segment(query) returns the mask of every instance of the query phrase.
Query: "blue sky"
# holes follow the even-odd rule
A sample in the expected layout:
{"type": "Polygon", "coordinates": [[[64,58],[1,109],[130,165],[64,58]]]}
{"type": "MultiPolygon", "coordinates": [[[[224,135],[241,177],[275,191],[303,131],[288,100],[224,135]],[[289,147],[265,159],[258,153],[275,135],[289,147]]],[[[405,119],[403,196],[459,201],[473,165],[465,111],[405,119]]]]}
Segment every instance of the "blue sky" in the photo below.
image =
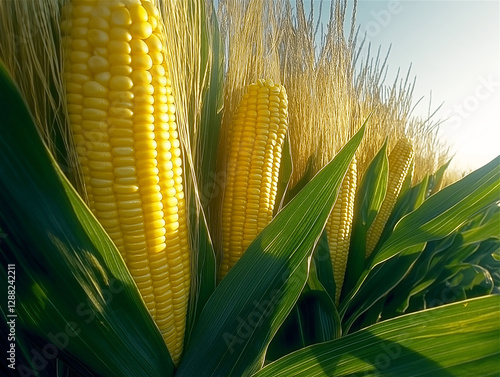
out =
{"type": "MultiPolygon", "coordinates": [[[[447,119],[441,126],[442,137],[448,142],[456,156],[453,164],[463,170],[474,169],[488,162],[500,153],[500,31],[499,24],[500,10],[499,1],[461,1],[417,0],[395,1],[359,0],[357,12],[357,23],[376,49],[381,45],[384,52],[392,44],[388,61],[389,71],[387,83],[391,83],[399,66],[404,73],[412,63],[412,75],[417,77],[414,99],[426,96],[415,111],[415,115],[427,115],[430,91],[434,108],[444,102],[436,118],[447,119]]],[[[327,7],[323,9],[324,17],[328,17],[327,7]]]]}

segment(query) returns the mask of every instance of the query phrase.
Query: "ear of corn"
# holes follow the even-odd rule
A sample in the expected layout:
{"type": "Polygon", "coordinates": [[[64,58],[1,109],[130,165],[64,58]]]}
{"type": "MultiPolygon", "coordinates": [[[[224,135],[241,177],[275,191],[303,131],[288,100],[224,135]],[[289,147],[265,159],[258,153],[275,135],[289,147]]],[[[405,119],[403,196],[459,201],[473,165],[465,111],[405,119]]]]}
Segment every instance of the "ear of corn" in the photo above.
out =
{"type": "Polygon", "coordinates": [[[339,305],[340,296],[344,279],[349,249],[355,198],[357,183],[357,171],[356,158],[354,157],[352,162],[347,171],[339,191],[338,196],[326,225],[326,230],[332,265],[336,289],[335,294],[335,303],[339,305]]]}
{"type": "Polygon", "coordinates": [[[413,157],[414,153],[412,144],[408,139],[402,138],[397,143],[389,155],[389,170],[387,188],[386,194],[379,211],[374,220],[367,233],[366,254],[367,258],[375,248],[397,200],[408,172],[412,165],[413,157]]]}
{"type": "Polygon", "coordinates": [[[185,204],[183,189],[181,158],[170,79],[164,59],[164,38],[161,32],[160,13],[149,1],[95,1],[72,1],[66,10],[62,25],[65,61],[65,83],[67,95],[67,108],[84,179],[89,206],[116,245],[127,265],[151,314],[162,334],[175,363],[179,361],[182,350],[190,279],[190,261],[185,204]]]}
{"type": "Polygon", "coordinates": [[[230,269],[237,261],[259,232],[271,221],[275,203],[282,148],[287,128],[287,98],[285,90],[281,85],[274,84],[271,80],[260,80],[256,83],[250,85],[239,106],[230,126],[228,141],[229,154],[227,168],[227,184],[224,194],[222,210],[222,227],[223,257],[219,272],[220,278],[224,277],[230,269]]]}

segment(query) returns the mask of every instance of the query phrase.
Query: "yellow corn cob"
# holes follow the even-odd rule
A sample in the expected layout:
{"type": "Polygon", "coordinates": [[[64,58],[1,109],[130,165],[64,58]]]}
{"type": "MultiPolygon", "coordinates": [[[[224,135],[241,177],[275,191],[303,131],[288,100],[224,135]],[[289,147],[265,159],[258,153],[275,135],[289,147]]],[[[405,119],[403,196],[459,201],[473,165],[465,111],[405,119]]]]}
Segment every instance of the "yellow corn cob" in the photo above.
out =
{"type": "Polygon", "coordinates": [[[366,254],[367,258],[375,248],[382,233],[386,223],[394,207],[406,176],[412,164],[413,157],[414,153],[412,144],[409,139],[403,138],[398,141],[396,145],[389,155],[389,168],[387,188],[386,194],[379,211],[374,220],[367,233],[366,254]]]}
{"type": "Polygon", "coordinates": [[[283,86],[275,84],[270,80],[261,80],[249,86],[230,125],[228,146],[229,150],[229,158],[227,166],[227,183],[224,195],[222,211],[222,227],[223,257],[219,272],[220,278],[224,277],[241,256],[245,250],[261,230],[271,221],[275,203],[282,148],[287,128],[287,96],[283,86]]]}
{"type": "Polygon", "coordinates": [[[73,0],[63,13],[62,31],[65,56],[65,84],[67,95],[67,107],[79,159],[84,177],[89,206],[112,239],[121,253],[153,318],[158,326],[174,361],[178,363],[182,350],[190,283],[190,261],[185,203],[182,178],[181,158],[170,79],[165,62],[160,13],[150,1],[91,0],[81,1],[73,0]]]}
{"type": "Polygon", "coordinates": [[[338,196],[326,225],[326,230],[336,288],[335,297],[335,303],[338,305],[345,274],[351,235],[357,177],[356,160],[355,156],[347,171],[339,191],[338,196]]]}

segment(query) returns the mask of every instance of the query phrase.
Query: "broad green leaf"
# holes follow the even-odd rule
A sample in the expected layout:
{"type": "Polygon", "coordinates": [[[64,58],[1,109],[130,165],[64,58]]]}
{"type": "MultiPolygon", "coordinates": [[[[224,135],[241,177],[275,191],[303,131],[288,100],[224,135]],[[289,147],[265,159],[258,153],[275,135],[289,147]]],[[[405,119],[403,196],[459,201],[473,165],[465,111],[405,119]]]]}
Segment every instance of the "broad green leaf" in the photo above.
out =
{"type": "Polygon", "coordinates": [[[410,311],[418,310],[437,302],[443,303],[456,301],[461,297],[476,297],[481,289],[487,293],[491,291],[496,292],[498,284],[492,285],[498,275],[500,270],[492,256],[495,249],[500,249],[500,241],[494,237],[497,233],[493,227],[486,226],[491,222],[498,224],[498,206],[494,205],[477,215],[463,227],[464,231],[460,233],[455,233],[438,241],[429,242],[410,273],[391,292],[387,299],[387,304],[384,308],[383,318],[388,318],[410,311]],[[461,266],[458,270],[467,270],[469,275],[475,271],[476,279],[469,278],[473,284],[467,283],[465,278],[454,285],[450,283],[457,273],[452,266],[461,266]],[[459,295],[457,290],[464,291],[459,295]]]}
{"type": "Polygon", "coordinates": [[[335,299],[336,286],[333,274],[333,271],[330,253],[326,231],[325,233],[324,231],[321,237],[313,254],[313,259],[316,269],[318,279],[326,291],[333,300],[335,299]]]}
{"type": "Polygon", "coordinates": [[[198,180],[201,192],[201,201],[205,210],[213,197],[213,191],[219,183],[216,174],[216,164],[220,131],[221,127],[223,99],[223,75],[224,53],[217,19],[214,9],[213,1],[210,1],[211,5],[211,13],[209,17],[203,5],[204,1],[200,1],[200,8],[203,12],[200,19],[204,20],[201,34],[202,38],[202,60],[209,69],[207,79],[209,83],[205,90],[202,113],[200,124],[200,133],[198,149],[199,158],[197,164],[196,171],[198,175],[198,180]]]}
{"type": "Polygon", "coordinates": [[[351,332],[354,332],[354,328],[362,329],[378,322],[380,322],[382,313],[386,306],[389,298],[387,296],[375,302],[370,308],[370,309],[363,313],[363,315],[358,318],[351,329],[351,332]]]}
{"type": "Polygon", "coordinates": [[[355,206],[357,211],[357,220],[363,228],[369,228],[374,220],[385,197],[388,171],[387,146],[387,139],[386,141],[372,161],[366,171],[361,182],[356,198],[356,202],[355,206]]]}
{"type": "MultiPolygon", "coordinates": [[[[423,248],[418,246],[430,241],[444,238],[462,225],[475,214],[497,201],[500,190],[500,156],[488,164],[430,197],[418,208],[401,219],[396,226],[393,233],[376,254],[346,301],[340,312],[342,317],[348,311],[355,310],[358,316],[375,302],[364,301],[355,297],[359,291],[362,296],[369,287],[361,288],[373,268],[400,253],[406,250],[405,254],[420,253],[423,248]],[[363,309],[354,305],[362,301],[363,309]]],[[[394,275],[399,274],[402,278],[408,271],[398,270],[392,273],[391,279],[397,279],[394,275]]],[[[356,320],[356,316],[349,318],[345,325],[346,330],[356,320]]]]}
{"type": "Polygon", "coordinates": [[[465,231],[462,233],[463,239],[464,244],[469,244],[476,243],[491,237],[500,237],[500,211],[496,211],[490,218],[481,225],[465,231]]]}
{"type": "MultiPolygon", "coordinates": [[[[27,360],[33,360],[38,349],[29,347],[31,339],[36,339],[39,347],[58,344],[57,356],[70,364],[75,358],[95,373],[108,376],[172,376],[173,366],[165,344],[144,303],[117,249],[64,176],[38,135],[35,126],[23,100],[2,66],[0,72],[0,210],[0,227],[6,236],[0,244],[2,265],[16,264],[16,328],[19,343],[27,346],[27,360]]],[[[2,268],[1,279],[6,282],[6,270],[2,268]]]]}
{"type": "Polygon", "coordinates": [[[481,242],[481,243],[476,253],[467,258],[465,262],[478,265],[483,267],[488,270],[495,284],[494,292],[500,293],[500,240],[497,238],[491,238],[481,242]]]}
{"type": "MultiPolygon", "coordinates": [[[[382,318],[391,318],[407,311],[411,298],[420,293],[424,294],[427,288],[433,284],[439,277],[446,264],[443,260],[443,254],[451,248],[455,248],[461,246],[461,240],[455,235],[453,235],[438,241],[432,241],[428,243],[409,273],[404,277],[390,293],[387,298],[383,309],[382,318]]],[[[398,257],[390,259],[387,263],[393,260],[398,261],[398,257]]]]}
{"type": "Polygon", "coordinates": [[[196,276],[196,283],[191,285],[191,301],[187,320],[185,340],[184,339],[185,347],[189,343],[192,330],[204,306],[215,289],[216,283],[216,266],[215,253],[205,217],[202,212],[198,215],[196,227],[197,231],[197,236],[195,240],[195,249],[197,253],[195,260],[196,276]]]}
{"type": "Polygon", "coordinates": [[[56,377],[70,377],[71,375],[71,369],[63,362],[58,359],[57,358],[56,364],[57,362],[56,369],[57,367],[56,377]]]}
{"type": "Polygon", "coordinates": [[[287,354],[310,345],[332,340],[338,337],[340,322],[333,303],[326,292],[317,290],[308,290],[304,289],[304,291],[296,304],[273,339],[268,348],[266,355],[266,361],[272,361],[287,354]]]}
{"type": "Polygon", "coordinates": [[[384,308],[383,318],[389,318],[404,312],[419,310],[423,308],[440,304],[453,302],[461,299],[475,297],[497,291],[495,282],[499,272],[499,264],[495,263],[492,255],[496,249],[500,249],[500,244],[498,239],[490,238],[486,231],[484,239],[474,243],[465,243],[463,233],[455,233],[437,242],[429,242],[413,269],[391,293],[387,300],[388,304],[384,308]]]}
{"type": "Polygon", "coordinates": [[[419,184],[412,188],[411,198],[409,200],[409,205],[408,203],[409,210],[406,212],[411,212],[417,208],[426,200],[427,196],[426,187],[428,184],[429,177],[430,176],[426,175],[419,184]]]}
{"type": "MultiPolygon", "coordinates": [[[[476,297],[494,292],[494,283],[493,276],[499,269],[486,263],[483,267],[481,260],[485,257],[492,263],[491,255],[493,251],[489,242],[483,242],[472,244],[468,244],[464,242],[463,234],[455,233],[437,242],[429,242],[410,273],[391,292],[387,299],[387,303],[381,318],[390,318],[405,312],[423,309],[424,306],[410,308],[410,302],[424,302],[427,308],[439,304],[455,302],[460,299],[476,297]]],[[[500,248],[500,244],[497,240],[495,248],[500,248]]],[[[483,240],[490,238],[486,233],[483,240]]]]}
{"type": "MultiPolygon", "coordinates": [[[[206,78],[199,77],[199,84],[206,84],[202,93],[203,98],[199,128],[199,137],[193,137],[192,142],[197,141],[195,153],[196,158],[194,162],[195,167],[196,181],[192,179],[193,171],[186,170],[186,183],[189,200],[190,219],[189,226],[192,241],[193,261],[193,273],[195,277],[192,281],[190,296],[190,302],[186,327],[185,344],[189,343],[192,329],[203,307],[215,288],[216,282],[216,264],[214,248],[208,227],[209,207],[212,201],[222,184],[221,177],[216,174],[217,149],[221,125],[222,113],[223,88],[222,79],[223,53],[220,38],[219,27],[216,16],[213,10],[213,2],[208,3],[203,0],[198,0],[197,8],[199,9],[201,45],[200,57],[201,61],[201,76],[206,68],[206,78]],[[207,12],[209,4],[212,9],[207,12]]],[[[192,114],[197,112],[197,99],[192,97],[190,104],[194,108],[190,110],[192,114]]]]}
{"type": "Polygon", "coordinates": [[[307,162],[307,166],[305,171],[303,175],[297,183],[286,191],[285,196],[283,201],[283,205],[287,204],[290,200],[294,198],[305,186],[312,178],[314,174],[314,168],[315,156],[313,155],[309,157],[307,162]]]}
{"type": "Polygon", "coordinates": [[[452,160],[451,157],[446,163],[439,167],[439,168],[436,173],[430,176],[428,184],[427,192],[431,195],[435,193],[440,190],[443,182],[444,176],[444,175],[452,160]]]}
{"type": "MultiPolygon", "coordinates": [[[[343,329],[345,333],[357,330],[361,324],[365,325],[374,323],[375,322],[367,323],[366,318],[360,318],[360,316],[371,308],[378,302],[384,299],[395,286],[408,274],[424,248],[426,244],[417,244],[402,251],[400,254],[384,263],[374,266],[370,271],[363,284],[354,296],[348,302],[348,309],[341,311],[341,316],[346,319],[343,324],[343,329]],[[358,326],[353,326],[356,322],[358,326]]],[[[371,316],[374,321],[378,320],[378,315],[371,316]]],[[[380,310],[377,306],[376,311],[380,310]]]]}
{"type": "MultiPolygon", "coordinates": [[[[500,201],[496,203],[493,203],[489,206],[475,215],[471,217],[467,223],[460,227],[460,232],[464,233],[465,232],[474,228],[480,227],[484,225],[497,216],[500,211],[500,201]]],[[[500,227],[497,234],[500,235],[500,227]]]]}
{"type": "Polygon", "coordinates": [[[356,194],[354,210],[353,225],[351,235],[351,240],[344,284],[342,291],[341,301],[344,296],[353,289],[361,274],[365,265],[366,243],[366,234],[377,214],[384,199],[387,187],[388,171],[387,144],[387,139],[368,167],[362,179],[356,194]]]}
{"type": "MultiPolygon", "coordinates": [[[[389,237],[398,221],[404,216],[418,208],[423,203],[427,196],[428,174],[422,181],[413,187],[412,187],[401,193],[385,225],[382,233],[378,242],[378,245],[383,244],[389,237]]],[[[376,254],[377,247],[372,254],[372,257],[376,254]]]]}
{"type": "Polygon", "coordinates": [[[398,252],[396,249],[406,245],[424,242],[445,237],[465,222],[476,213],[500,199],[500,156],[494,159],[489,163],[430,197],[417,209],[403,218],[397,225],[394,232],[375,258],[374,264],[382,262],[398,252]]]}
{"type": "Polygon", "coordinates": [[[309,345],[337,338],[341,336],[341,328],[340,319],[332,297],[335,298],[335,284],[326,234],[324,230],[314,252],[307,283],[299,300],[271,342],[266,355],[266,360],[274,360],[286,354],[309,345]],[[310,320],[311,316],[315,316],[316,320],[310,320]]]}
{"type": "MultiPolygon", "coordinates": [[[[496,250],[500,250],[500,242],[492,238],[485,240],[478,244],[464,244],[461,235],[457,235],[456,239],[461,242],[454,242],[435,264],[435,266],[429,273],[431,277],[437,274],[432,283],[425,291],[420,294],[420,298],[424,302],[427,307],[445,303],[450,303],[467,298],[471,298],[492,293],[499,293],[499,283],[500,263],[495,263],[492,255],[496,250]]],[[[418,302],[419,297],[412,297],[412,300],[418,302]]]]}
{"type": "Polygon", "coordinates": [[[304,293],[310,293],[315,295],[317,299],[317,303],[314,311],[318,317],[318,322],[309,322],[309,326],[313,326],[316,336],[311,340],[311,344],[335,339],[341,336],[342,332],[340,318],[333,298],[328,293],[318,278],[317,268],[315,263],[312,263],[310,273],[304,293]]]}
{"type": "Polygon", "coordinates": [[[491,276],[488,271],[480,266],[469,264],[455,265],[450,268],[445,268],[442,273],[430,287],[426,291],[424,295],[412,297],[412,301],[418,301],[420,299],[425,303],[425,307],[434,307],[485,295],[492,293],[493,289],[493,281],[491,276]]]}
{"type": "Polygon", "coordinates": [[[448,269],[450,270],[451,278],[447,280],[447,286],[458,288],[464,291],[467,298],[471,298],[475,297],[484,296],[492,293],[492,290],[494,285],[492,277],[486,269],[480,266],[471,264],[459,264],[448,269]]]}
{"type": "MultiPolygon", "coordinates": [[[[266,361],[272,361],[298,349],[314,344],[335,339],[341,336],[341,328],[340,319],[334,303],[331,297],[326,291],[317,276],[316,262],[312,262],[310,268],[309,277],[301,295],[298,301],[291,312],[288,316],[271,342],[266,353],[266,361]]],[[[313,253],[317,254],[317,250],[313,253]]]]}
{"type": "MultiPolygon", "coordinates": [[[[424,193],[425,194],[425,188],[421,183],[414,191],[412,188],[412,183],[413,173],[415,165],[415,161],[412,159],[408,170],[406,174],[400,191],[396,199],[396,202],[387,221],[384,226],[383,232],[379,238],[375,247],[371,254],[371,259],[376,254],[380,247],[387,239],[394,229],[395,224],[406,214],[413,210],[412,206],[417,204],[418,197],[412,197],[417,194],[423,189],[424,193]]],[[[425,195],[420,199],[422,202],[425,198],[425,195]]]]}
{"type": "Polygon", "coordinates": [[[299,305],[302,298],[301,296],[273,338],[268,347],[266,353],[266,363],[277,360],[285,355],[307,346],[307,344],[302,326],[303,322],[301,319],[301,309],[299,305]]]}
{"type": "Polygon", "coordinates": [[[258,369],[262,364],[267,346],[295,304],[306,282],[311,258],[311,254],[322,232],[336,197],[339,186],[362,137],[365,127],[361,129],[330,163],[316,175],[306,187],[287,205],[282,209],[272,221],[255,239],[240,259],[216,288],[202,312],[193,333],[191,345],[187,350],[178,370],[177,376],[245,376],[258,369]]]}
{"type": "Polygon", "coordinates": [[[439,377],[496,376],[500,368],[500,312],[497,310],[500,304],[499,296],[487,296],[419,312],[382,322],[336,340],[308,347],[286,356],[272,363],[253,375],[253,377],[281,377],[298,376],[308,377],[323,376],[385,376],[412,377],[417,376],[439,377]]]}

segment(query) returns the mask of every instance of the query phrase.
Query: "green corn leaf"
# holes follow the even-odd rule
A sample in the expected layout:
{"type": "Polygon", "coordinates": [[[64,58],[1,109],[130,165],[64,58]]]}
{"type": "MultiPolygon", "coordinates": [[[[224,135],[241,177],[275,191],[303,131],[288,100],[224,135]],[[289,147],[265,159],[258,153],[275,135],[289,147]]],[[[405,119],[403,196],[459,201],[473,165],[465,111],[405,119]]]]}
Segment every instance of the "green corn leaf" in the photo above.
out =
{"type": "Polygon", "coordinates": [[[356,194],[354,210],[353,225],[351,235],[351,241],[344,284],[342,290],[341,302],[344,296],[353,289],[361,274],[364,268],[365,263],[366,245],[366,234],[377,214],[384,199],[387,187],[388,173],[387,140],[372,161],[368,167],[363,177],[356,194]]]}
{"type": "Polygon", "coordinates": [[[268,347],[266,353],[266,363],[274,361],[290,353],[302,348],[308,345],[305,337],[304,330],[302,327],[304,323],[301,317],[301,309],[300,304],[302,300],[302,296],[301,296],[273,338],[268,347]]]}
{"type": "Polygon", "coordinates": [[[287,205],[283,208],[266,228],[258,235],[239,260],[217,287],[204,308],[193,332],[191,345],[187,350],[178,370],[176,376],[246,376],[260,368],[264,360],[265,351],[271,340],[295,304],[307,280],[311,254],[322,232],[337,195],[338,189],[353,156],[363,136],[364,126],[332,161],[314,177],[308,185],[287,205]]]}
{"type": "Polygon", "coordinates": [[[412,188],[412,191],[411,196],[408,202],[408,208],[407,213],[411,212],[417,208],[424,202],[427,197],[426,192],[426,185],[428,185],[429,177],[430,176],[426,175],[419,184],[412,188]]]}
{"type": "MultiPolygon", "coordinates": [[[[404,277],[410,271],[420,255],[426,244],[418,244],[404,250],[397,256],[379,265],[374,266],[370,271],[366,279],[356,295],[348,301],[348,309],[341,311],[341,316],[347,319],[344,324],[343,328],[345,332],[351,332],[357,330],[361,325],[365,326],[369,324],[373,324],[377,319],[378,315],[369,316],[373,321],[367,321],[362,315],[379,302],[384,299],[391,291],[404,277]]],[[[375,311],[380,309],[378,306],[375,311]]]]}
{"type": "Polygon", "coordinates": [[[333,271],[327,235],[324,231],[321,237],[313,254],[313,258],[318,280],[324,288],[334,302],[335,297],[336,287],[334,278],[333,271]]]}
{"type": "Polygon", "coordinates": [[[214,194],[213,192],[219,184],[216,174],[216,165],[219,137],[221,128],[223,97],[223,75],[224,53],[217,18],[214,9],[213,1],[210,1],[212,10],[211,16],[206,15],[205,7],[203,5],[204,1],[200,1],[200,8],[203,12],[201,19],[204,20],[201,34],[202,38],[202,60],[206,66],[210,68],[208,76],[209,84],[205,90],[204,97],[200,128],[199,147],[199,159],[197,162],[196,170],[201,191],[201,201],[204,208],[207,207],[214,194]]]}
{"type": "Polygon", "coordinates": [[[432,282],[421,294],[412,297],[411,303],[425,302],[426,307],[431,307],[441,303],[450,303],[462,299],[476,297],[491,293],[496,293],[500,291],[499,279],[500,263],[493,258],[494,253],[500,249],[498,239],[488,238],[479,243],[471,244],[464,244],[462,235],[458,234],[453,244],[444,253],[438,254],[433,262],[434,266],[427,274],[432,282]]]}
{"type": "Polygon", "coordinates": [[[439,377],[497,376],[500,369],[500,313],[497,309],[500,304],[500,296],[488,296],[419,312],[382,322],[336,340],[308,347],[286,356],[270,364],[252,376],[255,377],[274,377],[367,376],[410,377],[417,376],[439,377]]]}
{"type": "Polygon", "coordinates": [[[436,173],[430,176],[427,189],[428,195],[431,195],[435,193],[440,190],[443,182],[444,176],[444,175],[452,160],[453,159],[449,159],[446,163],[439,167],[439,168],[436,173]]]}
{"type": "MultiPolygon", "coordinates": [[[[0,227],[5,235],[0,244],[2,265],[16,264],[16,328],[18,341],[32,365],[18,364],[18,368],[26,368],[25,372],[45,368],[51,351],[70,365],[76,358],[87,368],[98,374],[108,376],[172,376],[173,365],[161,335],[148,312],[130,275],[117,249],[64,176],[40,138],[25,103],[2,65],[0,71],[0,168],[0,227]]],[[[6,269],[1,268],[0,279],[7,282],[6,269]]]]}
{"type": "Polygon", "coordinates": [[[475,214],[500,199],[500,156],[494,159],[489,163],[473,172],[459,181],[430,197],[416,210],[402,219],[397,225],[393,234],[380,251],[373,262],[377,264],[389,258],[396,253],[395,248],[408,244],[414,244],[444,237],[459,227],[475,214]]]}
{"type": "Polygon", "coordinates": [[[477,251],[472,255],[465,260],[466,263],[476,264],[481,266],[488,270],[495,284],[494,292],[500,293],[500,249],[499,244],[500,240],[497,238],[490,238],[486,240],[481,242],[477,251]]]}
{"type": "Polygon", "coordinates": [[[311,339],[311,344],[322,342],[335,339],[341,336],[341,327],[340,318],[333,299],[328,293],[318,278],[317,263],[312,263],[308,281],[303,293],[308,294],[309,292],[311,296],[315,298],[314,313],[319,319],[316,321],[309,321],[308,323],[309,327],[313,327],[313,331],[316,335],[311,339]]]}
{"type": "MultiPolygon", "coordinates": [[[[371,254],[372,258],[392,232],[396,223],[400,220],[400,218],[412,210],[410,205],[417,204],[412,201],[418,198],[412,198],[412,194],[416,194],[412,189],[412,180],[415,163],[412,158],[410,165],[410,167],[406,173],[400,192],[397,196],[395,205],[392,210],[387,222],[384,225],[383,231],[376,244],[371,254]]],[[[423,184],[418,186],[422,188],[423,184]]]]}
{"type": "MultiPolygon", "coordinates": [[[[476,243],[491,237],[500,237],[500,210],[498,210],[493,213],[491,217],[482,223],[481,225],[465,231],[462,233],[463,239],[464,244],[471,244],[476,243]]],[[[496,209],[499,207],[495,205],[496,209]]]]}
{"type": "Polygon", "coordinates": [[[275,360],[287,354],[310,345],[332,340],[338,337],[340,326],[340,321],[332,301],[324,291],[314,290],[304,290],[298,301],[270,344],[266,356],[266,360],[270,361],[275,360]]]}
{"type": "Polygon", "coordinates": [[[303,347],[310,345],[335,339],[341,336],[341,328],[340,319],[334,303],[331,297],[326,291],[317,276],[316,263],[311,263],[309,275],[307,283],[297,303],[273,339],[268,348],[266,355],[266,360],[271,361],[303,347]]]}
{"type": "Polygon", "coordinates": [[[447,279],[447,284],[445,285],[456,289],[458,288],[462,290],[466,293],[466,297],[469,298],[484,296],[492,293],[494,282],[488,270],[480,266],[471,264],[458,264],[452,268],[449,267],[451,278],[447,279]]]}
{"type": "MultiPolygon", "coordinates": [[[[200,54],[201,68],[200,76],[206,71],[206,77],[198,77],[200,85],[205,83],[202,94],[203,98],[199,128],[199,137],[193,138],[196,158],[194,162],[196,178],[196,183],[192,178],[193,173],[190,169],[186,170],[186,190],[189,194],[189,206],[190,214],[189,228],[191,233],[194,268],[194,278],[190,293],[190,302],[186,324],[185,344],[189,343],[192,329],[203,307],[215,288],[216,282],[216,264],[214,248],[208,226],[210,213],[209,208],[213,199],[222,185],[222,178],[216,174],[216,164],[218,143],[221,125],[223,90],[222,80],[223,52],[221,46],[219,27],[215,13],[207,12],[209,6],[213,10],[213,2],[206,2],[202,0],[198,0],[197,7],[200,11],[200,24],[201,47],[200,54]]],[[[196,107],[197,99],[192,98],[190,103],[192,107],[196,107]]],[[[199,109],[193,108],[190,112],[195,113],[199,109]]]]}
{"type": "Polygon", "coordinates": [[[364,174],[356,199],[357,219],[362,227],[369,228],[376,216],[385,197],[387,182],[388,169],[387,148],[387,139],[386,141],[372,161],[364,174]]]}
{"type": "MultiPolygon", "coordinates": [[[[384,309],[383,317],[387,318],[403,312],[413,311],[446,303],[450,303],[468,297],[474,297],[478,296],[476,288],[487,287],[483,294],[491,293],[494,287],[491,271],[498,271],[498,267],[488,266],[481,266],[483,257],[490,258],[494,249],[490,248],[489,240],[476,244],[464,244],[462,235],[458,233],[445,238],[439,242],[429,242],[411,273],[397,286],[388,299],[389,304],[384,309]],[[462,279],[457,279],[457,275],[467,270],[466,274],[470,277],[474,274],[476,278],[462,279]],[[418,303],[425,304],[425,306],[418,306],[418,303]]],[[[498,248],[497,242],[490,246],[498,248]]]]}
{"type": "MultiPolygon", "coordinates": [[[[387,298],[383,309],[382,318],[391,318],[397,315],[407,312],[412,298],[420,293],[425,294],[426,291],[439,277],[447,262],[443,258],[449,250],[455,250],[461,246],[461,238],[455,234],[438,241],[432,241],[428,243],[409,273],[404,277],[390,293],[387,298]]],[[[393,260],[399,260],[397,257],[393,260]]]]}
{"type": "Polygon", "coordinates": [[[296,350],[312,344],[334,339],[341,336],[341,328],[340,319],[332,297],[335,298],[335,286],[326,233],[323,232],[314,252],[307,283],[297,303],[271,342],[266,354],[266,360],[274,360],[296,350]]]}
{"type": "MultiPolygon", "coordinates": [[[[427,196],[428,174],[420,183],[419,183],[413,187],[409,188],[405,191],[400,193],[400,195],[385,225],[382,233],[378,242],[379,245],[383,244],[389,237],[398,221],[404,216],[418,208],[423,203],[427,196]]],[[[377,247],[372,254],[372,257],[376,254],[377,247]]]]}
{"type": "Polygon", "coordinates": [[[196,277],[196,283],[191,285],[191,293],[190,306],[187,318],[186,333],[184,342],[186,347],[190,340],[191,332],[204,306],[215,289],[216,283],[216,265],[215,254],[207,223],[205,218],[203,212],[199,212],[197,219],[196,228],[197,232],[196,243],[194,249],[198,252],[195,259],[196,277]]]}
{"type": "Polygon", "coordinates": [[[286,204],[299,193],[312,178],[314,174],[313,175],[314,170],[315,156],[313,155],[308,158],[307,166],[303,175],[300,179],[294,186],[289,188],[286,192],[283,200],[283,204],[286,204]]]}
{"type": "MultiPolygon", "coordinates": [[[[426,242],[443,238],[450,234],[471,218],[475,214],[499,200],[498,195],[500,188],[500,156],[488,164],[465,177],[461,180],[431,196],[417,209],[404,217],[399,221],[390,237],[372,259],[370,265],[363,273],[355,288],[339,312],[343,317],[348,311],[350,315],[345,324],[345,329],[349,329],[358,316],[370,308],[376,301],[367,297],[375,298],[372,287],[364,283],[376,266],[399,254],[403,254],[407,257],[414,253],[420,254],[426,242]]],[[[395,283],[409,272],[401,267],[391,273],[391,280],[395,283]]]]}

